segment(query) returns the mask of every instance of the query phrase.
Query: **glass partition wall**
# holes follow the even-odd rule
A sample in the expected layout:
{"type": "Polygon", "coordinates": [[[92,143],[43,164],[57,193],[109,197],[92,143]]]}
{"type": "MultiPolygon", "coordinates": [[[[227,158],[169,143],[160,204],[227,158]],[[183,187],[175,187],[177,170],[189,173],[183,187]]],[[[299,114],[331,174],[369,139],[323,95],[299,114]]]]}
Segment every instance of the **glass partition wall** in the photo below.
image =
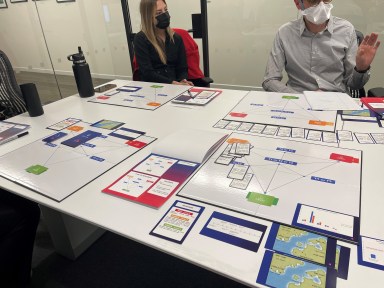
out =
{"type": "Polygon", "coordinates": [[[129,79],[132,75],[122,10],[121,0],[78,0],[72,1],[42,0],[30,1],[11,3],[7,0],[7,8],[0,9],[0,49],[6,53],[12,62],[19,83],[32,82],[36,83],[39,94],[43,103],[48,103],[77,93],[71,62],[67,60],[67,56],[77,52],[79,46],[81,46],[90,67],[94,86],[104,83],[116,78],[129,79]]]}
{"type": "MultiPolygon", "coordinates": [[[[132,32],[137,33],[140,29],[139,0],[124,0],[128,5],[130,14],[123,9],[122,0],[77,0],[73,1],[41,0],[12,3],[6,0],[7,7],[0,9],[0,47],[9,57],[16,71],[19,84],[26,82],[35,82],[43,102],[46,103],[77,93],[70,61],[66,57],[76,52],[78,45],[82,47],[90,67],[95,86],[115,78],[130,79],[132,74],[123,11],[132,23],[132,32]]],[[[296,19],[299,15],[293,0],[241,0],[237,1],[227,0],[207,0],[208,14],[209,57],[210,76],[214,79],[213,87],[244,89],[259,89],[263,79],[265,68],[274,37],[279,27],[286,22],[296,19]]],[[[334,0],[333,15],[347,19],[362,33],[376,32],[380,34],[380,38],[384,43],[384,21],[380,13],[384,7],[384,0],[334,0]]],[[[167,0],[171,18],[171,27],[187,29],[192,29],[191,14],[201,13],[201,0],[167,0]]],[[[384,62],[384,45],[379,50],[371,71],[371,79],[365,88],[383,86],[384,62]]],[[[201,57],[203,49],[201,39],[195,39],[199,46],[201,57]]],[[[203,70],[202,56],[200,66],[203,70]]]]}

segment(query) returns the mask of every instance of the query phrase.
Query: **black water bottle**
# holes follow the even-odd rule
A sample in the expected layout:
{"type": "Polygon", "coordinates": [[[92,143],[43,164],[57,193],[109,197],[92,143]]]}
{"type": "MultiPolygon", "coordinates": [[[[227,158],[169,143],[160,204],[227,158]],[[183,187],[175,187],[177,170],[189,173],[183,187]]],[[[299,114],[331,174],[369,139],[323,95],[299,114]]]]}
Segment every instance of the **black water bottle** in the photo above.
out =
{"type": "Polygon", "coordinates": [[[94,89],[91,76],[90,70],[80,46],[78,48],[78,53],[70,55],[66,58],[74,63],[72,66],[78,90],[80,97],[89,97],[94,95],[94,89]]]}

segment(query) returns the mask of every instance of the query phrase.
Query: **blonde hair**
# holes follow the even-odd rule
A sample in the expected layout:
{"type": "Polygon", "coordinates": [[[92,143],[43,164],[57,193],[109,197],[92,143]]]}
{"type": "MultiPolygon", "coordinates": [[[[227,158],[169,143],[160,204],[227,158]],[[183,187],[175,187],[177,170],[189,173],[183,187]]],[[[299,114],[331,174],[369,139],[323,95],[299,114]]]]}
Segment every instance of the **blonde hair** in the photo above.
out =
{"type": "MultiPolygon", "coordinates": [[[[166,64],[167,60],[165,52],[165,45],[162,41],[156,34],[156,26],[154,22],[154,16],[156,12],[157,4],[157,0],[141,0],[140,4],[141,24],[141,30],[145,34],[147,38],[154,47],[158,54],[162,63],[166,64]]],[[[166,33],[170,36],[172,42],[174,41],[173,37],[175,32],[169,27],[166,29],[166,33]]],[[[166,4],[166,0],[160,0],[162,1],[166,4]]]]}

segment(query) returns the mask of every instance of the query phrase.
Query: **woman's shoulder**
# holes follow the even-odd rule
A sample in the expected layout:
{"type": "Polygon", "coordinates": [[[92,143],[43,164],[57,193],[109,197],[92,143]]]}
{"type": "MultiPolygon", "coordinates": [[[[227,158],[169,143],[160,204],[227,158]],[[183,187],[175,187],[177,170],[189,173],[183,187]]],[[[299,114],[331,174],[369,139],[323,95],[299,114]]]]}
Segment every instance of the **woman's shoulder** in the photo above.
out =
{"type": "Polygon", "coordinates": [[[148,40],[147,37],[143,31],[141,31],[137,33],[134,38],[134,42],[138,43],[137,42],[139,41],[140,42],[146,42],[148,40]]]}
{"type": "Polygon", "coordinates": [[[182,41],[182,36],[177,32],[175,30],[173,36],[175,41],[182,41]]]}
{"type": "Polygon", "coordinates": [[[137,38],[138,39],[146,39],[147,38],[144,32],[142,31],[139,31],[137,34],[136,32],[135,39],[137,38]]]}

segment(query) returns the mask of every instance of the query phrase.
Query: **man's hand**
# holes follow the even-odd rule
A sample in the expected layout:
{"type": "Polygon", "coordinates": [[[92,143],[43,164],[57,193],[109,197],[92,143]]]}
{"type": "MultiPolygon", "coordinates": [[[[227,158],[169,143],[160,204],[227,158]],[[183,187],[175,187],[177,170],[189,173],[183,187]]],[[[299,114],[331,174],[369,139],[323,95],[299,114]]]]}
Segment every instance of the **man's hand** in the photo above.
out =
{"type": "Polygon", "coordinates": [[[364,40],[363,40],[358,49],[356,57],[356,70],[359,71],[363,71],[368,70],[373,60],[380,45],[380,41],[378,41],[378,34],[374,33],[370,33],[372,34],[365,36],[364,40]]]}

